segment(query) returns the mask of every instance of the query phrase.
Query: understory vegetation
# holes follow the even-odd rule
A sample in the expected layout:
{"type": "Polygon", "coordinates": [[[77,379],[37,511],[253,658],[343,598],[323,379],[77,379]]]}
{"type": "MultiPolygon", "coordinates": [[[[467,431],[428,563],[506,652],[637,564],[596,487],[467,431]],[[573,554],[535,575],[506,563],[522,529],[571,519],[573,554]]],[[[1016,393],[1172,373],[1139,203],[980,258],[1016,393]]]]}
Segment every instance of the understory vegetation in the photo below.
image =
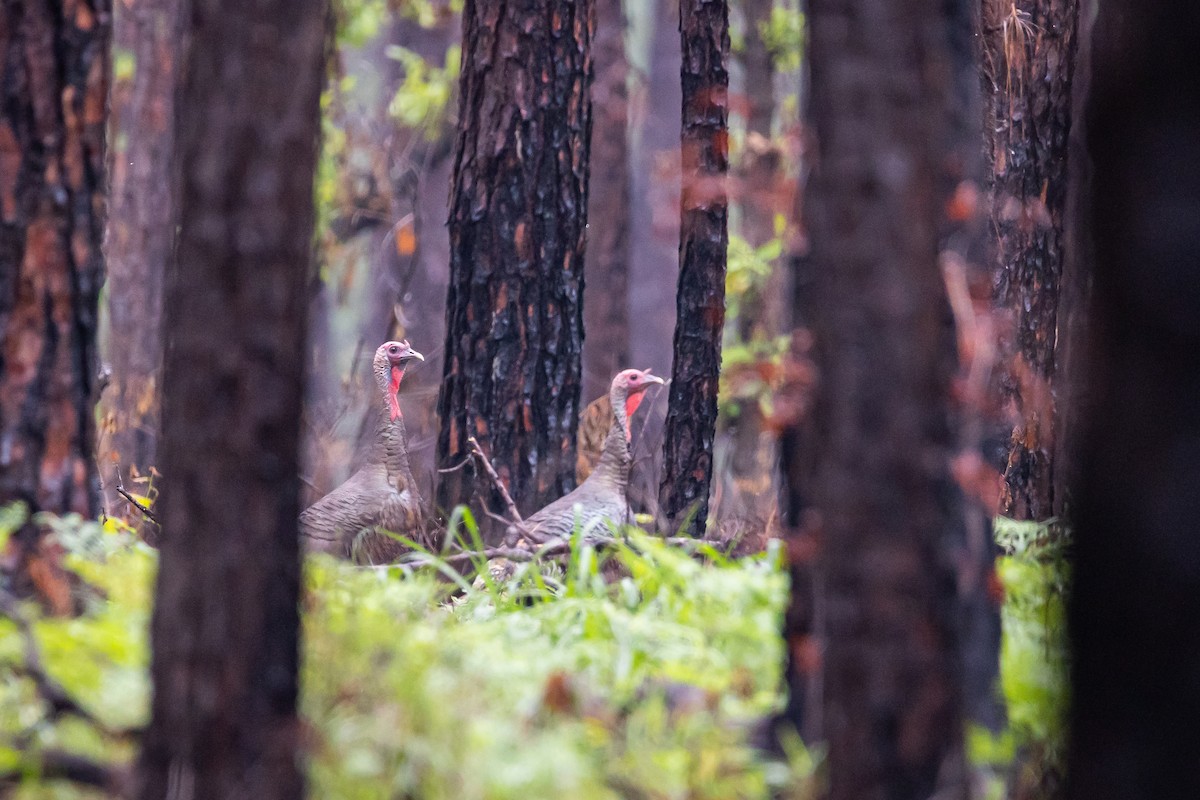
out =
{"type": "MultiPolygon", "coordinates": [[[[751,738],[780,702],[780,615],[787,591],[778,551],[732,561],[711,550],[700,560],[631,530],[628,544],[602,555],[583,547],[564,568],[522,569],[502,584],[454,582],[434,568],[361,568],[318,555],[305,563],[303,705],[312,796],[326,798],[741,798],[762,797],[797,774],[812,776],[813,760],[798,742],[788,746],[788,763],[767,763],[751,749],[751,738]]],[[[83,614],[64,618],[45,616],[33,602],[19,605],[44,672],[79,704],[82,713],[52,709],[30,674],[30,654],[15,621],[0,615],[0,777],[16,786],[16,799],[98,797],[65,782],[41,780],[38,767],[45,752],[71,752],[105,764],[129,763],[148,712],[147,637],[156,553],[118,525],[73,520],[52,522],[83,614]]]]}

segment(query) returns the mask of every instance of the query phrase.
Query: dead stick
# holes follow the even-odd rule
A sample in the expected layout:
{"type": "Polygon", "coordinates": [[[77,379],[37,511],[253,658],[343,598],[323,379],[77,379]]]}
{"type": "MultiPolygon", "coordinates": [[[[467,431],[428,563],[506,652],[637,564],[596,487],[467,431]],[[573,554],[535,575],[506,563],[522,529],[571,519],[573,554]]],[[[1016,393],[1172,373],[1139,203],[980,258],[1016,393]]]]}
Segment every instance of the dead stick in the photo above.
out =
{"type": "Polygon", "coordinates": [[[503,499],[512,518],[519,525],[524,522],[512,498],[492,465],[474,436],[469,436],[467,441],[473,453],[479,461],[503,499]]]}
{"type": "Polygon", "coordinates": [[[153,522],[161,526],[160,522],[152,510],[139,501],[124,489],[121,473],[119,468],[117,468],[117,482],[116,491],[132,505],[153,522]]]}

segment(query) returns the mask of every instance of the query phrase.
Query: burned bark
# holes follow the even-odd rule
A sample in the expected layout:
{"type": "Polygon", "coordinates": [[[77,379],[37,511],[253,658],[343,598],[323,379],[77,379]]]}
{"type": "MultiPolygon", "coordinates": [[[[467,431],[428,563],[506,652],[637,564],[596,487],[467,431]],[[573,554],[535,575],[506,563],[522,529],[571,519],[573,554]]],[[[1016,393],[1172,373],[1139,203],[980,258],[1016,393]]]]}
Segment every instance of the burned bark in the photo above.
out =
{"type": "Polygon", "coordinates": [[[728,239],[728,204],[726,178],[728,170],[728,8],[726,0],[680,0],[682,104],[681,141],[682,190],[676,325],[673,342],[673,364],[664,441],[663,475],[660,491],[660,511],[669,530],[689,519],[688,532],[701,537],[705,531],[713,466],[713,453],[725,309],[724,296],[728,239]]]}
{"type": "Polygon", "coordinates": [[[0,506],[19,497],[44,510],[95,515],[99,506],[93,455],[94,411],[98,366],[96,350],[98,296],[104,274],[101,247],[104,227],[105,137],[111,7],[107,0],[86,0],[72,4],[70,15],[48,3],[8,0],[0,5],[0,90],[4,98],[0,114],[0,506]]]}
{"type": "Polygon", "coordinates": [[[809,531],[818,541],[824,611],[824,719],[830,798],[921,798],[962,795],[960,684],[954,575],[946,544],[961,537],[956,496],[948,470],[952,438],[946,403],[955,364],[952,328],[938,261],[938,224],[942,207],[939,176],[948,130],[948,34],[943,1],[931,0],[879,3],[862,0],[814,0],[809,6],[812,88],[811,117],[816,127],[819,160],[808,203],[816,276],[812,291],[818,386],[814,412],[816,477],[809,531]]]}
{"type": "MultiPolygon", "coordinates": [[[[463,11],[463,67],[460,81],[459,122],[450,217],[451,256],[444,375],[439,397],[438,466],[457,467],[468,455],[467,437],[476,436],[523,513],[538,508],[566,494],[574,485],[576,427],[580,404],[583,267],[588,189],[588,153],[591,125],[590,92],[594,12],[592,0],[559,1],[550,11],[533,0],[496,5],[468,0],[463,11]]],[[[444,474],[439,491],[439,504],[447,509],[470,500],[475,489],[473,473],[467,468],[444,474]]],[[[488,497],[490,507],[501,508],[499,497],[488,497]]]]}
{"type": "Polygon", "coordinates": [[[585,273],[588,291],[584,322],[586,336],[583,351],[584,399],[606,395],[613,375],[630,366],[629,293],[630,173],[628,131],[628,64],[626,60],[624,37],[626,25],[621,0],[597,0],[597,23],[594,50],[596,77],[592,87],[593,113],[593,134],[590,154],[592,166],[589,188],[589,237],[585,273]]]}
{"type": "Polygon", "coordinates": [[[1200,797],[1194,735],[1188,735],[1200,713],[1200,613],[1200,555],[1195,542],[1195,524],[1200,515],[1200,333],[1200,274],[1195,265],[1200,246],[1200,140],[1200,89],[1190,70],[1200,45],[1200,7],[1184,2],[1149,4],[1127,0],[1100,2],[1092,42],[1092,72],[1085,131],[1094,169],[1085,199],[1094,246],[1093,290],[1086,361],[1090,403],[1085,408],[1075,522],[1073,589],[1067,612],[1072,649],[1070,733],[1066,796],[1075,800],[1200,797]]]}
{"type": "Polygon", "coordinates": [[[166,327],[171,336],[164,360],[162,467],[166,482],[160,504],[163,529],[152,631],[154,700],[140,763],[140,796],[149,800],[180,794],[209,798],[299,798],[303,793],[297,721],[300,554],[297,520],[299,509],[299,438],[306,358],[305,323],[313,225],[313,182],[324,59],[326,7],[322,0],[191,0],[189,43],[183,51],[176,158],[180,225],[176,261],[166,277],[166,327]]]}
{"type": "Polygon", "coordinates": [[[983,0],[982,20],[983,66],[992,222],[997,237],[995,301],[1010,313],[1014,327],[1007,347],[1007,390],[1015,401],[1019,419],[1012,433],[1001,512],[1017,519],[1045,520],[1054,514],[1055,493],[1061,483],[1054,474],[1054,393],[1059,300],[1064,254],[1064,221],[1068,180],[1068,139],[1070,134],[1078,0],[983,0]]]}
{"type": "Polygon", "coordinates": [[[97,458],[106,492],[104,502],[109,512],[124,502],[115,491],[118,480],[148,476],[156,461],[161,360],[161,302],[163,273],[172,254],[175,228],[174,201],[168,176],[174,139],[174,99],[183,15],[180,0],[145,0],[117,10],[117,36],[131,46],[134,68],[128,91],[122,93],[118,125],[123,148],[113,158],[106,246],[109,384],[101,403],[97,458]]]}

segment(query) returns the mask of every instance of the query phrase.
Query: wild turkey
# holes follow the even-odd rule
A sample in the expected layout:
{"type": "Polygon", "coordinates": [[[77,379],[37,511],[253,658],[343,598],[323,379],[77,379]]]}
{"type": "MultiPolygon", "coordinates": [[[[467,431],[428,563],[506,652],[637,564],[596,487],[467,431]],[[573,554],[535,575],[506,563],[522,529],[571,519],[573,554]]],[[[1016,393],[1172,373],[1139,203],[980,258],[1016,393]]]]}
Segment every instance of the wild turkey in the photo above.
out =
{"type": "Polygon", "coordinates": [[[596,467],[604,450],[604,442],[611,427],[613,418],[611,401],[607,393],[589,403],[581,416],[577,432],[577,448],[576,481],[577,485],[583,483],[596,467]]]}
{"type": "Polygon", "coordinates": [[[378,347],[373,360],[373,371],[381,395],[375,410],[376,426],[366,458],[361,468],[342,484],[304,511],[300,517],[300,532],[312,540],[311,549],[335,554],[367,563],[391,562],[408,550],[403,544],[378,531],[384,530],[419,539],[424,525],[424,515],[417,486],[410,469],[405,428],[397,397],[398,390],[408,364],[414,359],[424,361],[424,357],[406,342],[389,341],[378,347]]]}
{"type": "Polygon", "coordinates": [[[662,379],[650,374],[650,370],[626,369],[613,378],[609,394],[612,423],[604,442],[604,447],[596,468],[576,489],[527,518],[521,526],[530,537],[539,541],[572,535],[576,522],[575,506],[579,506],[579,518],[584,532],[608,532],[603,521],[607,519],[619,524],[626,522],[628,511],[626,494],[632,457],[630,447],[630,421],[648,387],[665,383],[662,379]]]}

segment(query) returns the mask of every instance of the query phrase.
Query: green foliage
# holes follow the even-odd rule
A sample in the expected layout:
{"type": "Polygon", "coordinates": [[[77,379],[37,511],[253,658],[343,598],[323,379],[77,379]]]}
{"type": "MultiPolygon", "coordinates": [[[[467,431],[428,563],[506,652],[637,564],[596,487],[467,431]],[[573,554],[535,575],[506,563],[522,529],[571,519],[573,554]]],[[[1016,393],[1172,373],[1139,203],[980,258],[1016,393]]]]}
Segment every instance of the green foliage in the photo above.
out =
{"type": "Polygon", "coordinates": [[[1068,678],[1069,661],[1066,638],[1065,607],[1070,587],[1070,573],[1067,555],[1070,544],[1069,532],[1057,521],[1036,522],[997,518],[994,522],[995,537],[1004,554],[997,560],[996,570],[1003,588],[1000,688],[1006,705],[1009,727],[996,737],[979,728],[968,731],[968,752],[976,764],[1006,768],[1020,753],[1026,773],[1021,782],[1038,785],[1040,774],[1063,774],[1066,743],[1066,718],[1070,696],[1068,678]]]}
{"type": "Polygon", "coordinates": [[[461,49],[457,44],[447,49],[443,67],[433,67],[418,54],[404,47],[390,46],[387,50],[388,56],[401,62],[405,70],[404,81],[389,104],[389,113],[400,123],[415,129],[424,127],[426,137],[431,140],[437,139],[446,120],[451,99],[458,82],[461,58],[461,49]]]}
{"type": "Polygon", "coordinates": [[[776,69],[787,71],[799,69],[803,58],[806,39],[805,15],[797,9],[774,6],[768,19],[759,23],[759,32],[775,63],[776,69]]]}
{"type": "MultiPolygon", "coordinates": [[[[302,710],[311,730],[308,757],[312,797],[335,798],[720,798],[762,797],[794,776],[786,765],[760,763],[745,742],[750,723],[777,708],[782,646],[778,633],[787,584],[776,553],[734,561],[709,550],[703,562],[630,529],[628,543],[606,557],[580,546],[565,568],[525,564],[507,581],[485,581],[477,588],[440,579],[435,568],[361,568],[320,555],[307,561],[303,610],[305,624],[302,710]]],[[[40,618],[33,604],[26,605],[48,671],[108,728],[137,728],[147,715],[147,629],[156,555],[119,528],[74,520],[59,524],[57,536],[71,551],[66,565],[93,586],[82,617],[63,620],[40,618]]],[[[17,743],[32,747],[60,747],[108,761],[132,759],[132,742],[71,718],[50,719],[32,683],[21,672],[22,647],[11,622],[0,617],[0,771],[22,762],[17,743]]],[[[87,797],[72,787],[45,785],[32,772],[16,797],[87,797]]],[[[467,542],[478,536],[473,518],[459,512],[454,527],[467,542]]],[[[811,758],[796,744],[793,767],[811,772],[811,758]]]]}
{"type": "Polygon", "coordinates": [[[760,294],[765,288],[777,261],[783,253],[783,239],[777,236],[756,249],[744,238],[735,234],[730,234],[727,255],[726,296],[726,314],[732,321],[741,317],[743,299],[748,296],[760,294]]]}
{"type": "Polygon", "coordinates": [[[1036,745],[1050,762],[1061,765],[1065,752],[1065,722],[1069,695],[1067,677],[1068,657],[1066,644],[1065,607],[1070,575],[1065,556],[1067,533],[1057,524],[1022,522],[1001,518],[995,522],[996,539],[1006,553],[998,560],[997,571],[1005,591],[1002,619],[1001,681],[1011,726],[1019,744],[1036,745]]]}

